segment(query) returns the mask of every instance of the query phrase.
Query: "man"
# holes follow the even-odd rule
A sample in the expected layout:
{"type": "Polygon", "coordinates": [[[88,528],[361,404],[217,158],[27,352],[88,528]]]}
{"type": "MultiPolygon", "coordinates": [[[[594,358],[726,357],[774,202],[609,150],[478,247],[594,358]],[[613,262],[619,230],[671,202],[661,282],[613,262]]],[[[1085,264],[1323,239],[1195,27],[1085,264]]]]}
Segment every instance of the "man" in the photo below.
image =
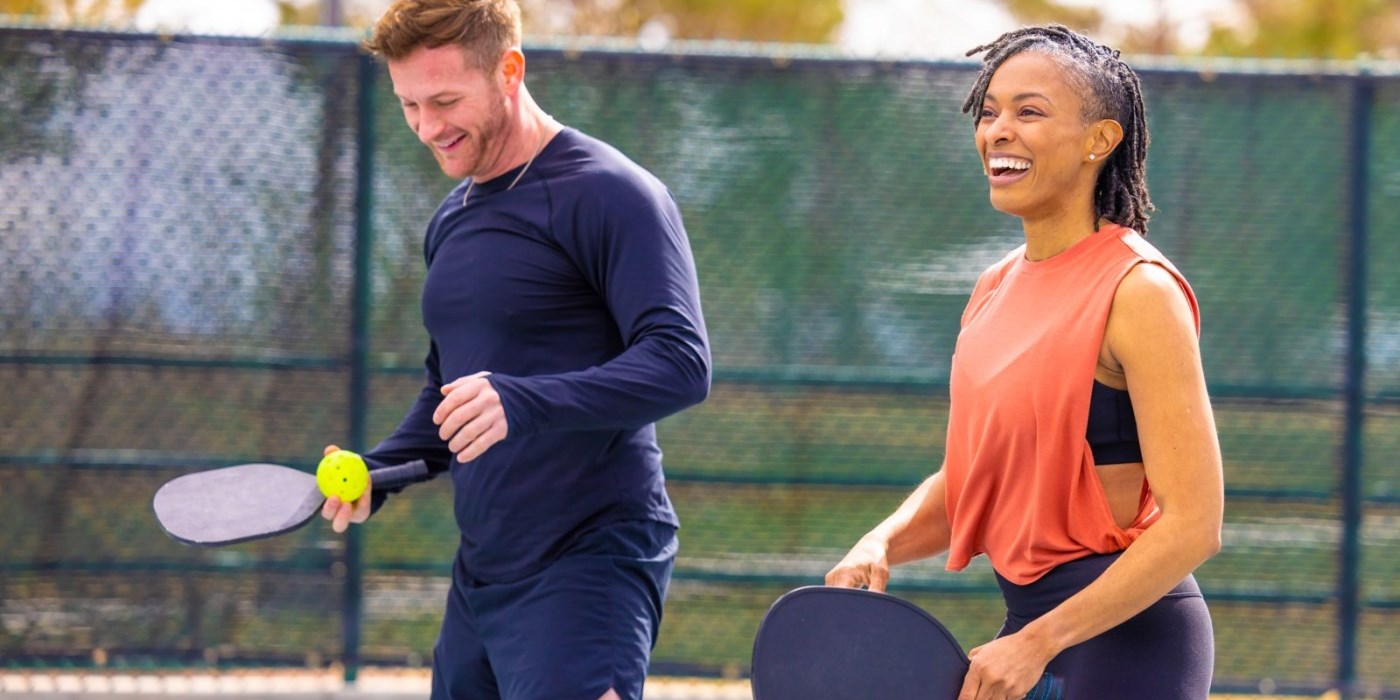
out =
{"type": "MultiPolygon", "coordinates": [[[[676,204],[663,184],[610,146],[556,122],[537,105],[526,90],[518,8],[513,0],[398,0],[377,23],[366,47],[385,60],[407,122],[447,175],[464,179],[442,203],[426,229],[423,318],[430,336],[424,388],[395,432],[365,456],[372,468],[419,458],[452,476],[460,540],[447,607],[433,660],[433,698],[639,699],[675,555],[677,519],[664,487],[654,422],[706,398],[711,364],[692,256],[676,204]]],[[[352,504],[330,499],[322,512],[337,532],[366,519],[387,497],[374,490],[352,504]]]]}

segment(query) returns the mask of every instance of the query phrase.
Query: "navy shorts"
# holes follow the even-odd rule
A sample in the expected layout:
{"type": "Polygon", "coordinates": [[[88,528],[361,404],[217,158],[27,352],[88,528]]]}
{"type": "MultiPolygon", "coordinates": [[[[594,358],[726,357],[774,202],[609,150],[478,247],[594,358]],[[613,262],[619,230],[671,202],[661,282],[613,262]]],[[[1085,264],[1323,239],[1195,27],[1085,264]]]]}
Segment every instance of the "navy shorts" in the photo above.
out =
{"type": "MultiPolygon", "coordinates": [[[[1109,631],[1063,651],[1047,665],[1047,676],[1029,697],[1034,699],[1099,700],[1106,698],[1132,698],[1136,700],[1207,700],[1213,674],[1214,658],[1213,628],[1209,612],[1194,577],[1189,575],[1152,606],[1109,631]]],[[[1008,609],[1006,621],[998,637],[1014,633],[1093,582],[1120,554],[1096,555],[1063,564],[1032,583],[1022,587],[997,575],[1008,609]]]]}
{"type": "Polygon", "coordinates": [[[678,543],[674,526],[649,520],[614,523],[584,533],[555,561],[539,572],[515,582],[488,584],[474,581],[459,566],[455,566],[442,627],[433,653],[432,700],[596,700],[611,688],[626,700],[640,700],[650,653],[655,643],[678,543]]]}

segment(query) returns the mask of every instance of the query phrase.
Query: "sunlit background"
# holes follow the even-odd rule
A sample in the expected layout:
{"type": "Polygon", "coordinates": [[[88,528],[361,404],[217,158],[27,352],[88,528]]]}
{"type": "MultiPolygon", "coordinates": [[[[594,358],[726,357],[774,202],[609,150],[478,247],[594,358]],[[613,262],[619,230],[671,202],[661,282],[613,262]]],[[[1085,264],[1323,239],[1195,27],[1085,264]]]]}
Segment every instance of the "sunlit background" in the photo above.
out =
{"type": "MultiPolygon", "coordinates": [[[[649,48],[658,48],[673,40],[729,40],[826,45],[854,56],[955,57],[970,48],[969,41],[995,35],[1020,24],[1056,21],[1078,28],[1131,54],[1343,59],[1400,57],[1400,3],[1393,0],[1090,0],[773,0],[738,2],[731,0],[521,0],[529,36],[604,36],[634,38],[649,48]]],[[[304,25],[368,26],[391,0],[0,0],[0,14],[23,15],[57,25],[134,27],[143,30],[235,35],[269,35],[285,27],[304,25]]]]}

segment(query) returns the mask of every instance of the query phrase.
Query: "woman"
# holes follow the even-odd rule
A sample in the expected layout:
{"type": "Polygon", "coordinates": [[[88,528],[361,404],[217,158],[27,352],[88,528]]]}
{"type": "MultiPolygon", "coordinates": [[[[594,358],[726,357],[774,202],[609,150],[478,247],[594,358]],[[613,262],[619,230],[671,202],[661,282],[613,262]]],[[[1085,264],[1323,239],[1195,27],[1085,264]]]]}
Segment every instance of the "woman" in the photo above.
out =
{"type": "Polygon", "coordinates": [[[996,639],[975,649],[959,700],[1018,700],[1039,685],[1059,688],[1066,698],[1180,700],[1207,697],[1214,660],[1210,616],[1190,572],[1218,551],[1223,508],[1221,459],[1198,348],[1198,316],[1193,291],[1171,263],[1143,239],[1151,204],[1144,179],[1148,135],[1139,81],[1115,51],[1059,26],[1021,28],[968,53],[986,52],[981,72],[962,110],[976,116],[976,140],[995,209],[1021,218],[1026,244],[983,273],[964,313],[949,380],[951,405],[944,465],[826,575],[828,585],[884,589],[891,566],[948,551],[948,569],[961,571],[976,554],[988,555],[1008,607],[1006,622],[996,639]]]}

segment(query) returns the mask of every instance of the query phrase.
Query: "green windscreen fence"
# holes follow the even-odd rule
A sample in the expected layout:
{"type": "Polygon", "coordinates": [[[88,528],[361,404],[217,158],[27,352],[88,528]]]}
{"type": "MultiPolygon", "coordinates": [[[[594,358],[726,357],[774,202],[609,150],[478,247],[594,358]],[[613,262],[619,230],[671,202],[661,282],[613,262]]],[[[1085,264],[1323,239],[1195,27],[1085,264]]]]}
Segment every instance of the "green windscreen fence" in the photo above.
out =
{"type": "MultiPolygon", "coordinates": [[[[319,524],[280,539],[222,549],[187,548],[165,537],[154,522],[149,499],[162,481],[198,468],[261,460],[312,469],[325,443],[368,448],[393,427],[419,388],[427,345],[418,310],[424,224],[451,186],[403,123],[385,73],[346,40],[222,40],[0,29],[0,666],[60,668],[429,663],[456,543],[448,480],[421,485],[392,500],[351,544],[319,524]]],[[[716,368],[710,400],[659,425],[670,491],[683,522],[682,546],[653,663],[654,672],[744,676],[760,615],[782,591],[814,582],[942,460],[949,362],[961,311],[978,273],[1021,242],[1020,223],[990,208],[968,117],[958,111],[973,76],[971,64],[855,61],[778,54],[640,53],[593,47],[538,46],[528,50],[530,91],[558,120],[612,143],[668,183],[681,205],[696,257],[716,368]]],[[[1400,236],[1400,80],[1388,74],[1307,74],[1183,66],[1142,70],[1153,140],[1148,174],[1157,209],[1148,234],[1194,284],[1203,312],[1202,346],[1224,453],[1228,499],[1223,551],[1196,573],[1214,614],[1219,689],[1400,689],[1400,464],[1400,236]]],[[[995,635],[1004,609],[985,559],[954,575],[938,559],[897,569],[891,588],[937,614],[968,647],[995,635]]]]}

